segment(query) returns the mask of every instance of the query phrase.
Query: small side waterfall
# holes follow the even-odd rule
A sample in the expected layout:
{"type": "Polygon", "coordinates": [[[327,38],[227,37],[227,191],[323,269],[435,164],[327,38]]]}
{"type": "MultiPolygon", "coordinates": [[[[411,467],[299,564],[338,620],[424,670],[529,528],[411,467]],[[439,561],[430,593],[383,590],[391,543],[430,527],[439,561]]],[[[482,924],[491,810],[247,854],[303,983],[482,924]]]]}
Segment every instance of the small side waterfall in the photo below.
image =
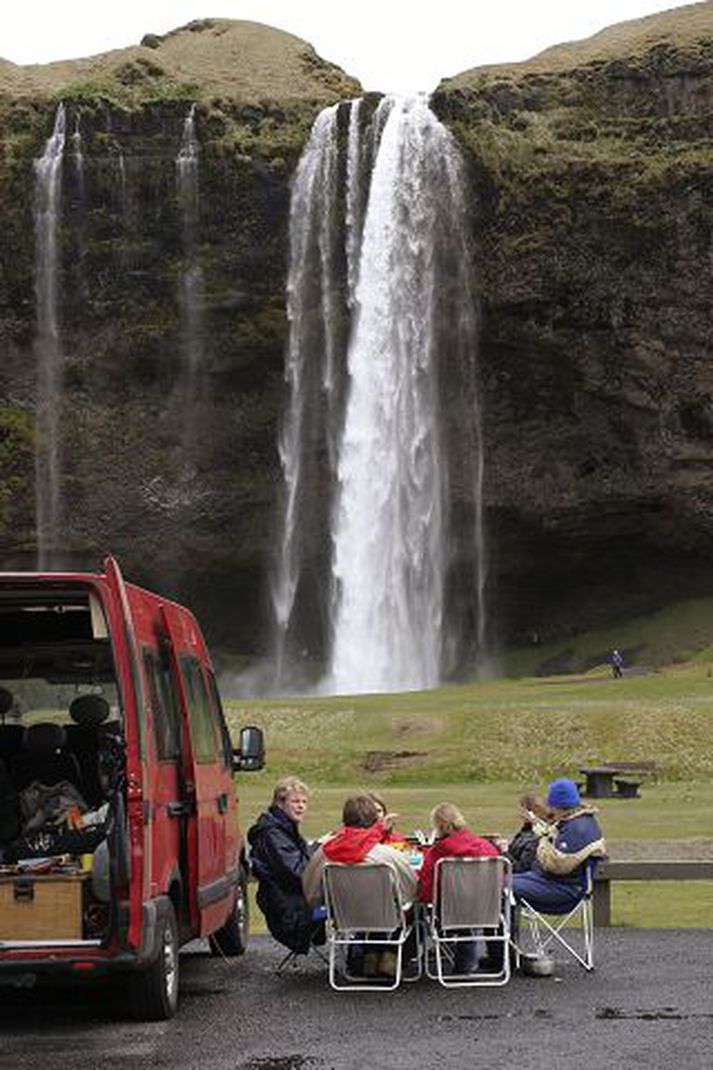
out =
{"type": "Polygon", "coordinates": [[[40,571],[56,568],[61,524],[61,455],[60,430],[62,379],[62,355],[60,345],[58,318],[58,232],[60,216],[62,165],[66,134],[66,116],[64,104],[60,104],[56,113],[53,131],[46,143],[43,155],[34,161],[35,181],[35,272],[37,388],[36,405],[36,431],[37,437],[35,475],[37,545],[37,566],[40,571]]]}
{"type": "Polygon", "coordinates": [[[186,264],[180,275],[178,289],[181,331],[184,420],[184,440],[187,444],[192,438],[192,423],[190,409],[197,396],[200,370],[202,365],[204,342],[203,321],[204,277],[198,250],[198,240],[200,200],[199,195],[199,163],[200,149],[195,126],[195,105],[193,103],[185,119],[179,151],[176,160],[176,189],[182,224],[183,251],[186,264]]]}
{"type": "Polygon", "coordinates": [[[81,202],[84,203],[85,195],[84,160],[79,115],[75,115],[75,121],[74,130],[72,134],[72,152],[74,163],[76,178],[78,195],[81,202]]]}
{"type": "Polygon", "coordinates": [[[295,176],[291,206],[288,306],[290,337],[286,361],[289,405],[279,446],[285,484],[282,536],[272,592],[276,625],[278,683],[282,680],[288,634],[299,650],[308,625],[298,612],[305,573],[332,554],[329,575],[321,574],[321,614],[329,620],[325,638],[328,667],[322,688],[338,692],[383,691],[434,687],[442,678],[451,592],[457,587],[461,623],[470,634],[470,662],[479,661],[486,642],[485,563],[482,509],[483,460],[476,374],[478,319],[470,278],[472,271],[460,154],[451,137],[421,98],[384,98],[370,117],[363,100],[350,103],[348,123],[340,123],[340,108],[332,107],[319,114],[295,176]],[[449,578],[454,555],[451,529],[453,485],[473,517],[472,544],[458,547],[458,581],[449,578]],[[464,561],[470,562],[471,580],[462,584],[464,561]]]}

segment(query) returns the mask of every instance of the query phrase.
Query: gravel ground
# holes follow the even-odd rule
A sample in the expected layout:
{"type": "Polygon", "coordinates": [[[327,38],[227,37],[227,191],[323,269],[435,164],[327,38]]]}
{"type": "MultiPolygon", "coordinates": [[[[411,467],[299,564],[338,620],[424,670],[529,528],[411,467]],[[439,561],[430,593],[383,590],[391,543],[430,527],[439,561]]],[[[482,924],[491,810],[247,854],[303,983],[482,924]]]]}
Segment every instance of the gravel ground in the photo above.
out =
{"type": "Polygon", "coordinates": [[[426,980],[391,993],[334,994],[329,988],[325,968],[315,961],[278,978],[274,973],[281,951],[268,937],[254,937],[247,957],[229,962],[212,958],[196,944],[182,955],[182,997],[178,1016],[170,1023],[138,1024],[122,1019],[120,993],[98,988],[20,992],[5,990],[1,994],[0,1067],[15,1070],[79,1070],[169,1067],[173,1070],[350,1070],[423,1067],[460,1068],[473,1063],[498,1070],[560,1070],[632,1067],[708,1070],[713,1066],[713,997],[710,983],[713,931],[633,931],[599,930],[596,940],[597,970],[588,976],[573,963],[561,962],[553,979],[514,978],[507,988],[448,991],[426,980]]]}

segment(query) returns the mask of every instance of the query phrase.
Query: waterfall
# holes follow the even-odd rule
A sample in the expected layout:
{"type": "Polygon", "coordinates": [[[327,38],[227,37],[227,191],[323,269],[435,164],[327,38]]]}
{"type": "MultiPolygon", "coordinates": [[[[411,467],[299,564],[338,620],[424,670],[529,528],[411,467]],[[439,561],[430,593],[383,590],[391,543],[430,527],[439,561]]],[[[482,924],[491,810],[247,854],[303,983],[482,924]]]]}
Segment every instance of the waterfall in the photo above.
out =
{"type": "Polygon", "coordinates": [[[83,204],[85,197],[84,162],[79,115],[75,115],[75,121],[74,130],[72,134],[72,152],[76,177],[78,196],[83,204]]]}
{"type": "Polygon", "coordinates": [[[357,295],[358,315],[347,355],[350,385],[339,464],[340,496],[335,518],[333,571],[339,588],[330,677],[336,691],[395,690],[436,686],[440,675],[445,529],[444,480],[434,358],[436,279],[434,249],[441,194],[431,160],[446,150],[444,131],[423,101],[401,101],[395,105],[385,123],[373,172],[364,228],[357,295]]]}
{"type": "Polygon", "coordinates": [[[184,388],[182,421],[184,429],[184,445],[189,445],[193,435],[193,421],[191,417],[191,406],[196,401],[199,375],[203,356],[203,315],[204,279],[198,253],[199,197],[199,161],[200,149],[195,126],[195,103],[185,118],[180,146],[176,159],[176,189],[182,224],[182,235],[185,266],[179,277],[178,298],[181,327],[181,345],[183,360],[183,380],[184,388]]]}
{"type": "Polygon", "coordinates": [[[336,105],[319,113],[293,179],[289,223],[290,257],[287,285],[287,309],[289,328],[285,375],[289,391],[288,409],[278,445],[284,480],[282,528],[277,567],[271,590],[276,630],[276,681],[282,681],[286,642],[299,586],[303,549],[303,518],[308,510],[317,462],[312,449],[314,429],[309,424],[319,406],[320,390],[327,394],[328,450],[331,464],[336,468],[335,414],[335,368],[336,354],[334,260],[334,239],[336,207],[338,109],[336,105]],[[314,375],[315,363],[319,368],[319,376],[314,375]]]}
{"type": "Polygon", "coordinates": [[[61,520],[61,462],[60,427],[62,380],[62,356],[60,346],[58,319],[58,230],[60,218],[62,163],[66,132],[66,116],[64,104],[60,104],[56,113],[53,131],[46,143],[43,155],[34,161],[35,183],[35,203],[34,207],[35,241],[36,353],[37,367],[35,485],[36,501],[37,565],[39,570],[49,570],[56,566],[61,520]]]}
{"type": "Polygon", "coordinates": [[[277,633],[278,680],[282,674],[288,631],[300,647],[310,622],[299,620],[298,602],[320,556],[320,539],[326,528],[331,559],[330,575],[321,577],[322,612],[329,620],[326,639],[328,668],[322,688],[339,692],[384,691],[434,687],[441,678],[452,579],[451,494],[453,483],[473,513],[472,534],[461,554],[470,562],[471,578],[466,584],[467,626],[476,663],[486,640],[484,539],[482,509],[483,460],[476,376],[478,316],[472,293],[468,224],[459,151],[451,137],[421,98],[384,98],[369,119],[364,100],[351,102],[347,127],[341,133],[337,106],[319,114],[295,175],[291,201],[288,309],[290,336],[285,365],[290,401],[279,445],[284,479],[283,527],[272,591],[277,633]]]}

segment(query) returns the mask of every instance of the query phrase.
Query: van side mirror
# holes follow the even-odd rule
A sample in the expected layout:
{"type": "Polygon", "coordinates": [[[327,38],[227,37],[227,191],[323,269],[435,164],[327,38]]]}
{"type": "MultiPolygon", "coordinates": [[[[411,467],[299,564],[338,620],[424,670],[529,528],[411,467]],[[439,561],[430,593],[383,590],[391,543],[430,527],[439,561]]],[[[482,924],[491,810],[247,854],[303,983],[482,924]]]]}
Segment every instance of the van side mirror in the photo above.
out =
{"type": "Polygon", "coordinates": [[[264,735],[261,728],[254,726],[245,726],[241,731],[239,748],[233,751],[233,771],[258,771],[264,767],[265,757],[264,735]]]}

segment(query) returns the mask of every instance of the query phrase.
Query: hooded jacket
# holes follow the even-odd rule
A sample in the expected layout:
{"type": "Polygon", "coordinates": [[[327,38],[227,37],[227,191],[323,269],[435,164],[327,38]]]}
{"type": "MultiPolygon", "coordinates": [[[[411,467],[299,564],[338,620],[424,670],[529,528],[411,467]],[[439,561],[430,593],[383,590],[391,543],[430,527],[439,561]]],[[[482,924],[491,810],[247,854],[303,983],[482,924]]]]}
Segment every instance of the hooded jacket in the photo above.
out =
{"type": "Polygon", "coordinates": [[[380,821],[368,828],[345,826],[324,842],[311,859],[303,874],[303,889],[308,903],[315,905],[322,902],[322,875],[326,862],[336,862],[346,864],[358,864],[363,862],[388,863],[395,871],[402,901],[407,904],[415,897],[417,880],[404,854],[390,845],[383,843],[384,827],[380,821]]]}
{"type": "Polygon", "coordinates": [[[301,875],[309,860],[312,850],[299,831],[297,823],[288,817],[280,807],[271,806],[250,829],[247,836],[250,847],[250,858],[252,873],[258,881],[257,903],[265,917],[269,931],[277,941],[294,950],[303,952],[308,949],[314,928],[311,913],[302,894],[301,875]]]}
{"type": "Polygon", "coordinates": [[[424,902],[431,902],[433,898],[433,890],[436,864],[441,858],[452,857],[494,857],[500,854],[497,848],[489,841],[475,835],[468,828],[462,828],[438,840],[426,853],[419,876],[418,898],[424,902]]]}
{"type": "Polygon", "coordinates": [[[583,882],[587,862],[589,858],[603,858],[606,853],[606,845],[596,817],[596,808],[583,806],[557,821],[554,830],[549,837],[542,837],[538,846],[536,860],[532,868],[560,881],[579,883],[583,882]]]}

